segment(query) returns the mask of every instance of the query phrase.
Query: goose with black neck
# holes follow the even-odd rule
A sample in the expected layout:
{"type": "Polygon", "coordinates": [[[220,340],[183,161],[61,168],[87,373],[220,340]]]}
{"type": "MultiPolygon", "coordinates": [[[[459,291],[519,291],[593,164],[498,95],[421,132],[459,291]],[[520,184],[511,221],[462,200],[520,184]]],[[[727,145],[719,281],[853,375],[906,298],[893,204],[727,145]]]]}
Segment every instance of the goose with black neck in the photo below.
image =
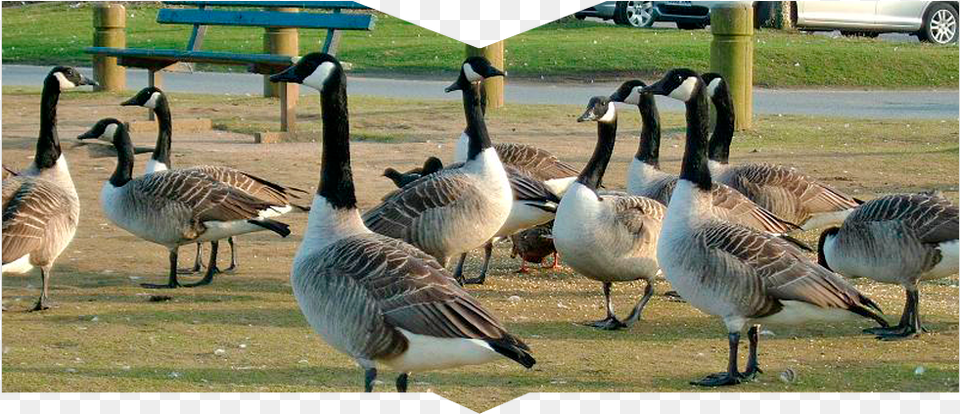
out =
{"type": "Polygon", "coordinates": [[[708,376],[691,384],[703,386],[734,385],[762,373],[758,361],[759,323],[800,324],[813,320],[843,321],[869,318],[885,326],[879,307],[839,276],[816,264],[791,244],[769,234],[718,219],[712,209],[712,177],[707,165],[709,115],[705,84],[697,73],[688,69],[674,69],[643,91],[668,96],[686,104],[687,133],[680,177],[668,206],[657,250],[657,258],[668,281],[688,303],[706,313],[720,317],[728,330],[729,353],[726,371],[708,376]],[[738,371],[738,348],[741,333],[747,325],[751,325],[748,332],[749,354],[745,372],[738,371]]]}
{"type": "Polygon", "coordinates": [[[320,182],[309,216],[306,233],[294,259],[291,282],[298,304],[311,327],[331,346],[354,359],[364,370],[364,391],[372,392],[380,364],[401,372],[396,381],[396,391],[407,392],[409,373],[484,363],[506,357],[528,368],[536,362],[523,342],[506,331],[502,325],[458,284],[447,270],[430,255],[403,241],[372,232],[364,223],[357,208],[350,156],[350,136],[345,75],[339,61],[327,54],[311,53],[287,70],[271,77],[271,81],[296,82],[320,91],[323,132],[320,182]]]}
{"type": "Polygon", "coordinates": [[[640,318],[643,309],[653,294],[653,282],[659,271],[656,255],[656,246],[665,209],[661,203],[645,197],[607,194],[601,196],[597,193],[614,148],[617,129],[617,116],[614,104],[606,97],[595,97],[590,100],[586,112],[578,118],[578,122],[592,121],[597,123],[597,143],[589,161],[561,200],[553,227],[554,244],[569,266],[586,277],[602,283],[606,310],[606,318],[586,324],[601,329],[612,330],[630,327],[640,318]],[[642,280],[646,283],[644,294],[625,321],[616,318],[610,296],[613,283],[642,280]]]}

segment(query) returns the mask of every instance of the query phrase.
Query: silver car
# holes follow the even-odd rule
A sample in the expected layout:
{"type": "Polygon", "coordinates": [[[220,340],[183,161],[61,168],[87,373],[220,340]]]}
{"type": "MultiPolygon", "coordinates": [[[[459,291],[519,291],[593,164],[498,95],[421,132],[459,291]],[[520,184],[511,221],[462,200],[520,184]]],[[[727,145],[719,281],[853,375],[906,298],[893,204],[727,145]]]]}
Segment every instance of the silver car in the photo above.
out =
{"type": "Polygon", "coordinates": [[[915,34],[920,40],[941,44],[956,43],[958,31],[958,2],[908,1],[799,1],[795,7],[795,26],[804,30],[839,30],[846,35],[859,35],[873,37],[884,32],[902,32],[915,34]]]}

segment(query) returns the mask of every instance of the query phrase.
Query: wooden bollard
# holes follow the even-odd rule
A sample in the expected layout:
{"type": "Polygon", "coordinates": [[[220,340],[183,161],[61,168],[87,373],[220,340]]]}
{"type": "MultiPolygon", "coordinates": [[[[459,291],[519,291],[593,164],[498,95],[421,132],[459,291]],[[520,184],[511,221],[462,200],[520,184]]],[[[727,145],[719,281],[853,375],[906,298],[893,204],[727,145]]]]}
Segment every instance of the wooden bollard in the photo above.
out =
{"type": "MultiPolygon", "coordinates": [[[[294,56],[299,56],[298,28],[266,27],[263,39],[264,49],[264,53],[294,56]]],[[[269,76],[265,75],[263,81],[263,93],[265,97],[280,97],[282,84],[269,82],[269,76]]],[[[280,12],[287,12],[294,13],[299,10],[296,8],[268,8],[268,10],[280,12]]],[[[295,96],[297,94],[297,84],[291,85],[295,96]]]]}
{"type": "MultiPolygon", "coordinates": [[[[483,81],[481,92],[482,99],[485,104],[485,109],[496,109],[504,106],[504,77],[494,77],[483,81]]],[[[490,61],[493,66],[505,72],[504,59],[504,47],[503,40],[482,48],[476,48],[469,45],[466,46],[466,56],[481,56],[490,61]]]]}
{"type": "MultiPolygon", "coordinates": [[[[125,28],[126,18],[125,7],[119,4],[103,3],[98,2],[93,5],[93,23],[94,27],[93,46],[121,48],[126,47],[125,28]]],[[[93,75],[99,86],[94,90],[123,91],[126,86],[125,68],[117,64],[117,58],[99,55],[94,55],[93,60],[93,75]]]]}
{"type": "Polygon", "coordinates": [[[750,129],[752,121],[753,61],[753,37],[754,33],[753,20],[753,8],[745,2],[719,2],[711,8],[711,29],[713,36],[710,61],[711,71],[721,74],[726,81],[731,93],[736,119],[735,129],[739,130],[750,129]]]}

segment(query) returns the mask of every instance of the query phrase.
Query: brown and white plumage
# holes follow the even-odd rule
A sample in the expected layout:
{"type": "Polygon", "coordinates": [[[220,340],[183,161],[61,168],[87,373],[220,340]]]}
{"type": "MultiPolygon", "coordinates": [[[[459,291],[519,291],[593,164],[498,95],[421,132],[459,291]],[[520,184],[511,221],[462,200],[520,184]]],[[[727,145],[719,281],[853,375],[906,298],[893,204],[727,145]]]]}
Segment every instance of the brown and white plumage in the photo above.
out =
{"type": "Polygon", "coordinates": [[[733,385],[760,373],[757,357],[758,327],[753,325],[749,330],[750,353],[745,372],[739,372],[737,365],[737,350],[742,330],[749,324],[770,323],[802,323],[813,320],[842,320],[863,317],[886,323],[878,314],[879,307],[837,275],[809,260],[791,244],[769,234],[718,219],[713,212],[711,171],[707,166],[707,144],[708,106],[704,82],[696,73],[688,69],[674,69],[644,91],[672,97],[686,103],[687,134],[681,174],[668,207],[657,249],[657,257],[667,279],[678,293],[694,307],[722,319],[728,331],[729,353],[727,370],[693,383],[704,386],[733,385]]]}
{"type": "Polygon", "coordinates": [[[818,257],[820,264],[848,277],[866,277],[883,283],[898,284],[905,288],[907,299],[900,323],[896,328],[870,330],[884,338],[892,339],[909,337],[920,334],[918,282],[954,275],[958,273],[958,234],[960,230],[957,208],[939,194],[931,193],[886,195],[864,203],[846,218],[841,227],[828,229],[821,234],[818,250],[818,257]]]}
{"type": "MultiPolygon", "coordinates": [[[[298,303],[310,326],[331,346],[354,359],[365,371],[364,379],[365,391],[372,391],[378,366],[382,364],[400,371],[396,384],[398,391],[407,391],[408,373],[483,363],[507,357],[529,368],[535,363],[526,344],[511,334],[455,281],[448,271],[430,255],[404,241],[371,232],[364,224],[357,209],[349,152],[349,129],[345,75],[338,61],[330,55],[314,53],[304,57],[289,69],[270,78],[274,81],[297,82],[320,90],[324,137],[320,184],[311,209],[306,232],[294,260],[290,281],[298,303]]],[[[465,66],[473,74],[477,67],[472,58],[465,66]]]]}

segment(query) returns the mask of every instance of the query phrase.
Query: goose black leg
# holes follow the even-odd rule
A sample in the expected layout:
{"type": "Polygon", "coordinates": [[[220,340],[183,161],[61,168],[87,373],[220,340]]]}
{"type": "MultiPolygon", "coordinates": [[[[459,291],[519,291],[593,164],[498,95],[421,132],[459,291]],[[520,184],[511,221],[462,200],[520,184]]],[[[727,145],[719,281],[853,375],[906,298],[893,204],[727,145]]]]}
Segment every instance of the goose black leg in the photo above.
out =
{"type": "Polygon", "coordinates": [[[165,285],[144,283],[140,285],[145,288],[156,289],[171,289],[181,287],[177,279],[177,271],[178,247],[170,250],[169,255],[170,267],[169,280],[165,285]]]}
{"type": "Polygon", "coordinates": [[[41,276],[41,294],[31,311],[38,311],[45,310],[50,308],[49,303],[48,297],[49,285],[49,281],[51,274],[51,268],[46,266],[40,268],[41,276]]]}
{"type": "Polygon", "coordinates": [[[477,278],[472,279],[468,279],[463,282],[466,284],[483,284],[485,280],[485,276],[487,272],[493,248],[493,241],[492,239],[484,245],[484,259],[482,267],[480,274],[477,278]]]}
{"type": "Polygon", "coordinates": [[[592,322],[588,322],[584,325],[606,330],[615,330],[627,327],[624,323],[618,320],[615,315],[613,305],[610,296],[612,283],[608,282],[603,282],[603,289],[607,314],[607,318],[592,322]]]}
{"type": "Polygon", "coordinates": [[[645,280],[646,284],[645,288],[644,293],[641,299],[631,312],[627,319],[624,323],[628,328],[638,321],[643,310],[654,293],[653,288],[652,281],[645,280]]]}
{"type": "Polygon", "coordinates": [[[365,370],[365,392],[369,393],[373,391],[373,386],[377,376],[377,372],[376,368],[369,368],[365,370]]]}
{"type": "Polygon", "coordinates": [[[742,376],[745,379],[753,379],[758,374],[763,372],[759,367],[758,358],[759,325],[754,325],[748,330],[749,350],[749,355],[745,371],[742,376]]]}
{"type": "MultiPolygon", "coordinates": [[[[464,264],[467,256],[467,252],[461,253],[460,259],[453,275],[456,281],[462,286],[464,285],[463,270],[464,264]]],[[[441,265],[445,265],[445,263],[441,261],[441,265]]]]}
{"type": "Polygon", "coordinates": [[[886,328],[876,328],[870,329],[868,333],[876,334],[880,340],[900,340],[918,337],[922,329],[919,313],[919,291],[915,288],[906,290],[906,302],[900,322],[897,326],[886,328]]]}
{"type": "Polygon", "coordinates": [[[219,272],[216,264],[218,253],[219,242],[215,240],[210,243],[211,245],[210,258],[208,263],[207,270],[203,278],[199,281],[194,283],[184,284],[181,286],[186,287],[194,287],[206,285],[211,283],[215,274],[219,272]]]}
{"type": "Polygon", "coordinates": [[[403,393],[407,392],[408,382],[408,373],[401,373],[397,378],[396,382],[396,386],[397,392],[401,392],[403,393]]]}
{"type": "Polygon", "coordinates": [[[732,332],[728,334],[729,346],[729,352],[728,367],[726,372],[722,372],[709,375],[701,380],[691,382],[692,385],[710,387],[734,385],[741,383],[741,376],[737,369],[737,354],[740,338],[740,332],[732,332]]]}
{"type": "Polygon", "coordinates": [[[202,262],[202,243],[196,243],[196,253],[194,262],[194,266],[191,268],[182,268],[177,270],[179,274],[194,274],[198,273],[203,269],[202,262]]]}
{"type": "Polygon", "coordinates": [[[232,273],[237,269],[238,265],[235,242],[233,237],[229,237],[227,240],[231,250],[231,254],[230,263],[229,267],[224,270],[225,273],[232,273]]]}

